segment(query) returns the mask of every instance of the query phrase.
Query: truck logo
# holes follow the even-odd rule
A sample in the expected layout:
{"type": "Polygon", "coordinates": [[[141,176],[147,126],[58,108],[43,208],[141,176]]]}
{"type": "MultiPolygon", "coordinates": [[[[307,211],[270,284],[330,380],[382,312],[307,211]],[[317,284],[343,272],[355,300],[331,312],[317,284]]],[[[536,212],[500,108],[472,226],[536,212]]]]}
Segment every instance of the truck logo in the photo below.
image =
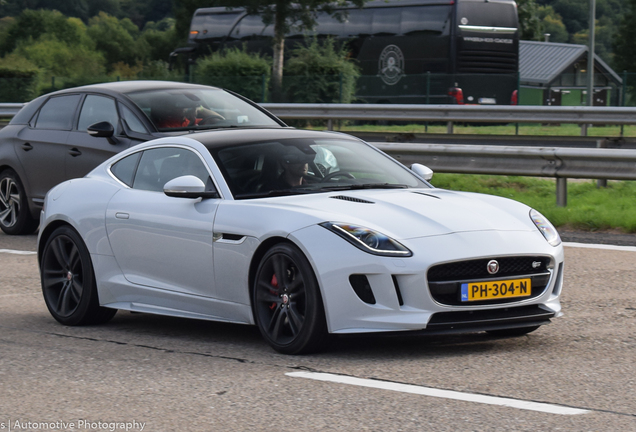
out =
{"type": "Polygon", "coordinates": [[[378,75],[386,85],[393,85],[397,84],[404,74],[404,56],[400,48],[395,45],[389,45],[385,47],[380,55],[379,62],[379,66],[378,75]]]}

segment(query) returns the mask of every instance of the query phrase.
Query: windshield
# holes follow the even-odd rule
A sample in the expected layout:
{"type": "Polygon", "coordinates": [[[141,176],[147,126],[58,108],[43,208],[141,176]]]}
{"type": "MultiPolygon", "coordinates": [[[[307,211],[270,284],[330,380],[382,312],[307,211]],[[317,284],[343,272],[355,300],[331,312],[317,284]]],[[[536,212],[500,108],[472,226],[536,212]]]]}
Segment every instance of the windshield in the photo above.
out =
{"type": "Polygon", "coordinates": [[[127,96],[131,98],[147,116],[159,131],[194,130],[234,127],[275,127],[281,125],[253,106],[237,97],[223,90],[212,89],[166,89],[128,93],[127,96]]]}
{"type": "Polygon", "coordinates": [[[362,142],[336,139],[286,139],[211,150],[235,198],[240,199],[332,191],[363,189],[407,188],[430,187],[427,183],[420,180],[403,166],[362,142]]]}

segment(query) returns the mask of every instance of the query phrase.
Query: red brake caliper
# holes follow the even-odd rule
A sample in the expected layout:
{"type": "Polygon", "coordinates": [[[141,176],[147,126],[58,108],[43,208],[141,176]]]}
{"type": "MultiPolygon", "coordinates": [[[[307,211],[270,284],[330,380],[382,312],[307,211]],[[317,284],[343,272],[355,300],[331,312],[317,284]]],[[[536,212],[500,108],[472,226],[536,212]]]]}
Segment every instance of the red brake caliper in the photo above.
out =
{"type": "MultiPolygon", "coordinates": [[[[276,288],[278,288],[278,283],[275,273],[272,277],[271,281],[271,285],[276,288]]],[[[271,303],[270,309],[272,310],[276,308],[276,303],[274,302],[271,303]]],[[[276,291],[272,290],[269,291],[274,295],[278,294],[277,293],[277,289],[276,291]]]]}

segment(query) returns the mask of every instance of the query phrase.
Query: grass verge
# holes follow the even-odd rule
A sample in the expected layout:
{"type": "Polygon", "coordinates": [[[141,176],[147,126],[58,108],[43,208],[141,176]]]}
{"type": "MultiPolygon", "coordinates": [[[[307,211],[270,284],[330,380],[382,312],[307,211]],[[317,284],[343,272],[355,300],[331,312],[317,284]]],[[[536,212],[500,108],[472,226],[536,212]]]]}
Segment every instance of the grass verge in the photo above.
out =
{"type": "Polygon", "coordinates": [[[484,193],[514,199],[536,209],[546,216],[554,225],[561,228],[590,231],[613,230],[629,233],[636,233],[636,182],[628,181],[608,181],[608,188],[597,188],[595,180],[568,180],[568,201],[566,207],[556,207],[556,186],[554,180],[512,176],[499,176],[448,174],[435,173],[432,182],[438,188],[484,193]]]}
{"type": "MultiPolygon", "coordinates": [[[[435,134],[447,134],[447,125],[438,123],[430,123],[428,127],[424,124],[392,125],[344,125],[337,129],[343,132],[369,132],[435,134]]],[[[528,136],[580,136],[581,129],[579,125],[573,124],[547,125],[535,124],[519,124],[519,135],[528,136]]],[[[503,125],[467,125],[458,123],[454,125],[454,133],[460,135],[464,134],[503,135],[516,135],[516,128],[514,123],[503,125]]],[[[595,126],[588,128],[588,136],[605,137],[621,137],[621,127],[613,125],[601,126],[595,126]]],[[[623,126],[623,137],[636,137],[636,126],[623,126]]]]}

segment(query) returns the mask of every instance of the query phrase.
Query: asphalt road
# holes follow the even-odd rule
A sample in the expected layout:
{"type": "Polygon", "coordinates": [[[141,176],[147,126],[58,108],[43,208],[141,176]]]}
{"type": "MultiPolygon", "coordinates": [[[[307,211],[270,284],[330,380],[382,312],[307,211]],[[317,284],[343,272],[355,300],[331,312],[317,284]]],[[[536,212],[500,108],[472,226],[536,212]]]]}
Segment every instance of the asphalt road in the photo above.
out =
{"type": "Polygon", "coordinates": [[[636,431],[636,250],[593,249],[566,247],[566,284],[562,298],[565,316],[527,336],[507,339],[478,334],[447,337],[359,337],[338,339],[326,353],[297,357],[280,355],[268,348],[254,327],[119,312],[108,325],[77,328],[60,326],[50,317],[41,297],[36,257],[5,252],[9,250],[35,251],[35,237],[0,236],[0,278],[0,431],[78,430],[211,431],[268,431],[331,430],[358,431],[636,431]],[[286,374],[319,371],[338,381],[354,378],[369,379],[351,384],[316,380],[286,374]],[[539,402],[550,412],[529,410],[527,402],[539,402]],[[560,413],[569,407],[585,411],[574,414],[560,413]]]}

